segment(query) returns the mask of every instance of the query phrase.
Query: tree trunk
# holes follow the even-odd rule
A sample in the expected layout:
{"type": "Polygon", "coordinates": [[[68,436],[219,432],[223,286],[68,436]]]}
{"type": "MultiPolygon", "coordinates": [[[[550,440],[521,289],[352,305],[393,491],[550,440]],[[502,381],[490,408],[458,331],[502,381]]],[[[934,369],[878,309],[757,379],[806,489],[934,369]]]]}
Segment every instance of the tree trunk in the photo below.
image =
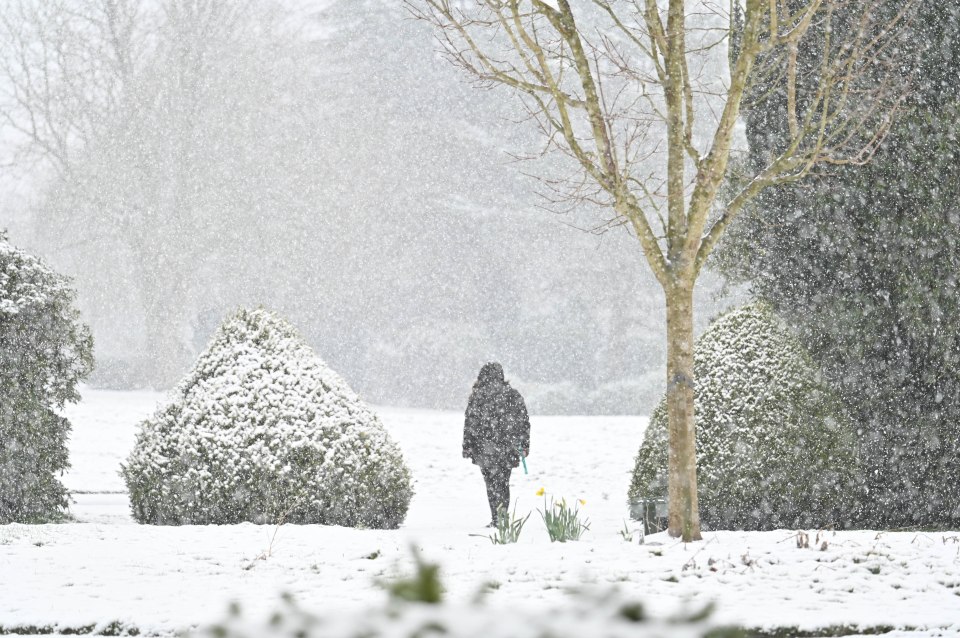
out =
{"type": "Polygon", "coordinates": [[[693,282],[677,282],[666,289],[667,325],[667,400],[669,431],[669,535],[687,542],[701,539],[697,489],[694,400],[693,343],[693,282]]]}

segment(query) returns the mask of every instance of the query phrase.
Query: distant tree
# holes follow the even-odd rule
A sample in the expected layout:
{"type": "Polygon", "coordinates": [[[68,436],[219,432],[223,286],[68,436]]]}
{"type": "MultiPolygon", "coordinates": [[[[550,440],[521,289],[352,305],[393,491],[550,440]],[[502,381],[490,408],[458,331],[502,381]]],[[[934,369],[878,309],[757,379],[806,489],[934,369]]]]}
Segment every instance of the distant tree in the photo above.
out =
{"type": "Polygon", "coordinates": [[[92,369],[92,340],[73,305],[73,294],[67,279],[55,273],[39,260],[11,245],[4,232],[0,231],[0,524],[45,522],[62,518],[66,513],[68,494],[58,477],[69,465],[67,443],[70,424],[59,412],[66,403],[79,400],[77,385],[92,369]]]}
{"type": "MultiPolygon", "coordinates": [[[[41,167],[53,167],[36,213],[41,242],[75,255],[76,268],[95,281],[118,281],[134,290],[144,331],[145,358],[151,361],[150,385],[168,388],[186,368],[193,353],[191,323],[208,302],[197,290],[198,284],[224,272],[237,279],[248,277],[246,256],[278,233],[265,221],[280,215],[304,225],[317,211],[315,164],[319,117],[304,108],[320,103],[310,73],[313,55],[273,0],[163,0],[153,3],[120,0],[17,0],[0,18],[0,120],[16,145],[20,169],[42,178],[41,167]]],[[[290,246],[302,240],[285,235],[281,240],[290,246]]],[[[100,285],[100,289],[116,293],[116,286],[100,285]]]]}
{"type": "Polygon", "coordinates": [[[143,3],[136,0],[9,0],[0,14],[0,125],[15,148],[13,158],[16,164],[28,170],[36,170],[38,165],[52,166],[58,174],[67,175],[75,166],[75,153],[105,135],[128,100],[132,80],[149,40],[143,3]]]}
{"type": "MultiPolygon", "coordinates": [[[[788,319],[830,379],[857,422],[862,459],[869,490],[862,523],[869,526],[956,525],[960,522],[960,365],[960,134],[960,98],[955,73],[960,61],[960,8],[954,3],[924,3],[895,43],[903,52],[902,71],[912,84],[906,110],[867,166],[839,167],[811,176],[795,184],[765,191],[731,231],[731,240],[719,256],[723,269],[736,279],[748,282],[756,295],[768,300],[788,319]]],[[[748,113],[749,162],[759,163],[770,151],[773,131],[783,128],[784,100],[771,99],[748,113]]],[[[883,10],[898,11],[898,2],[885,2],[883,10]]],[[[800,48],[800,62],[816,53],[800,48]]]]}
{"type": "Polygon", "coordinates": [[[727,15],[709,2],[697,9],[681,0],[633,2],[549,0],[406,0],[414,15],[435,25],[446,54],[483,86],[505,86],[519,94],[547,140],[547,147],[566,154],[578,170],[572,178],[554,175],[544,181],[554,204],[563,209],[587,203],[612,211],[611,225],[624,225],[635,233],[644,254],[665,295],[667,327],[667,410],[669,417],[669,532],[688,541],[700,538],[696,473],[693,348],[693,289],[705,262],[736,215],[766,187],[799,179],[817,165],[866,162],[881,139],[902,96],[896,84],[871,80],[897,77],[885,48],[904,14],[875,20],[874,1],[814,0],[803,2],[748,0],[727,15]],[[742,104],[753,86],[772,74],[784,77],[788,127],[782,143],[724,204],[718,202],[733,147],[742,104]],[[797,49],[809,37],[824,42],[817,55],[802,67],[797,64],[797,49]],[[720,67],[717,52],[731,34],[736,38],[727,73],[720,67]],[[840,6],[850,7],[851,20],[833,19],[840,6]]]}

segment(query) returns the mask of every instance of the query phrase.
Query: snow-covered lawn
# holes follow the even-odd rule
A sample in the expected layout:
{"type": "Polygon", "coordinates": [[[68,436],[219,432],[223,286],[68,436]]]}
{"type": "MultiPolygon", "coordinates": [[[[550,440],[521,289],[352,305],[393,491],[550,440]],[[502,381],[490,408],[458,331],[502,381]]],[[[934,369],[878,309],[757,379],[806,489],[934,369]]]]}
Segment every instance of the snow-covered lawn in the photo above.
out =
{"type": "Polygon", "coordinates": [[[662,616],[717,601],[716,620],[765,628],[796,626],[809,629],[843,625],[921,629],[929,636],[960,631],[960,533],[846,532],[810,535],[810,548],[797,548],[795,530],[760,533],[706,533],[704,542],[684,545],[662,535],[648,536],[644,545],[626,543],[619,533],[624,523],[629,472],[646,421],[635,417],[533,417],[530,474],[515,472],[511,487],[519,513],[534,511],[517,545],[495,546],[483,537],[487,513],[481,473],[460,456],[461,413],[379,409],[384,424],[399,443],[415,477],[416,492],[406,524],[396,532],[313,526],[267,526],[151,527],[135,525],[129,518],[118,465],[132,445],[136,422],[151,411],[161,395],[86,390],[83,403],[70,409],[74,430],[71,446],[73,467],[64,480],[75,493],[75,524],[42,526],[0,525],[0,628],[59,626],[63,628],[118,621],[148,633],[164,633],[222,619],[229,601],[240,601],[247,615],[256,616],[275,609],[280,592],[292,593],[303,607],[319,615],[379,605],[386,596],[376,582],[410,570],[412,545],[442,568],[441,577],[451,601],[470,601],[487,582],[495,584],[486,595],[489,607],[516,605],[535,610],[560,607],[573,587],[619,588],[625,595],[643,601],[651,614],[662,616]],[[584,499],[591,530],[577,543],[551,544],[536,510],[544,501],[534,494],[541,487],[557,497],[584,499]]]}

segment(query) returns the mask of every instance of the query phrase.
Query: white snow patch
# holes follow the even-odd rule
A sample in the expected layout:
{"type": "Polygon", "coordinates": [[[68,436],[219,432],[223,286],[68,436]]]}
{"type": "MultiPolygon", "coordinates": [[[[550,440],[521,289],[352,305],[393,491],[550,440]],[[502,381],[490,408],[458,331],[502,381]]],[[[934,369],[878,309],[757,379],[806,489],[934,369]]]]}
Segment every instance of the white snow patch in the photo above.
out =
{"type": "MultiPolygon", "coordinates": [[[[481,536],[487,512],[480,472],[460,456],[461,413],[378,409],[391,436],[398,442],[414,474],[416,491],[406,524],[399,530],[383,531],[314,526],[255,526],[156,527],[132,525],[123,510],[124,495],[91,495],[99,504],[79,499],[73,511],[81,522],[66,525],[0,526],[0,625],[80,625],[118,620],[148,632],[167,632],[223,619],[228,601],[240,601],[248,618],[276,609],[280,592],[292,593],[303,608],[319,615],[381,604],[386,594],[374,583],[411,567],[410,544],[442,566],[441,578],[453,603],[470,601],[484,582],[500,583],[487,599],[490,607],[519,606],[529,611],[561,606],[573,587],[613,587],[644,602],[651,613],[659,616],[717,601],[716,620],[758,627],[798,626],[804,629],[844,624],[924,629],[927,636],[960,631],[960,533],[882,533],[866,531],[828,533],[808,548],[797,548],[794,531],[705,533],[705,542],[685,545],[661,535],[648,536],[644,546],[621,539],[629,474],[645,421],[629,417],[533,417],[530,475],[515,471],[511,488],[521,514],[544,505],[534,493],[541,486],[556,497],[583,498],[592,529],[579,543],[551,544],[535,511],[516,546],[495,546],[481,536]],[[113,500],[114,512],[104,511],[103,502],[113,500]]],[[[69,410],[75,429],[71,444],[75,466],[66,479],[71,489],[118,486],[111,474],[127,452],[137,420],[150,413],[159,394],[84,391],[84,402],[69,410]]]]}

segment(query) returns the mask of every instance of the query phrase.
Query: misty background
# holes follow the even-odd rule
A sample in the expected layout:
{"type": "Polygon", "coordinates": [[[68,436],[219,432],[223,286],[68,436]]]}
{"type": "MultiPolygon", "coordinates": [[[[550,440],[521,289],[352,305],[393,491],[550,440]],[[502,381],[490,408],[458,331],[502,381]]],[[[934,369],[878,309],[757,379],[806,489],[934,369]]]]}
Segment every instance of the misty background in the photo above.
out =
{"type": "MultiPolygon", "coordinates": [[[[649,413],[665,387],[664,300],[634,237],[623,227],[605,229],[604,211],[575,210],[563,215],[544,209],[537,176],[573,173],[557,156],[518,161],[538,154],[544,142],[510,93],[477,88],[441,57],[429,27],[410,19],[397,0],[292,0],[276,4],[252,0],[166,0],[106,3],[89,0],[24,0],[1,18],[0,131],[0,227],[10,228],[10,239],[74,278],[79,306],[95,337],[97,366],[89,384],[109,388],[169,388],[183,375],[223,318],[237,307],[265,306],[290,320],[319,354],[370,403],[462,410],[481,364],[497,359],[536,413],[649,413]]],[[[731,303],[718,277],[707,274],[699,282],[699,326],[731,303]]]]}

